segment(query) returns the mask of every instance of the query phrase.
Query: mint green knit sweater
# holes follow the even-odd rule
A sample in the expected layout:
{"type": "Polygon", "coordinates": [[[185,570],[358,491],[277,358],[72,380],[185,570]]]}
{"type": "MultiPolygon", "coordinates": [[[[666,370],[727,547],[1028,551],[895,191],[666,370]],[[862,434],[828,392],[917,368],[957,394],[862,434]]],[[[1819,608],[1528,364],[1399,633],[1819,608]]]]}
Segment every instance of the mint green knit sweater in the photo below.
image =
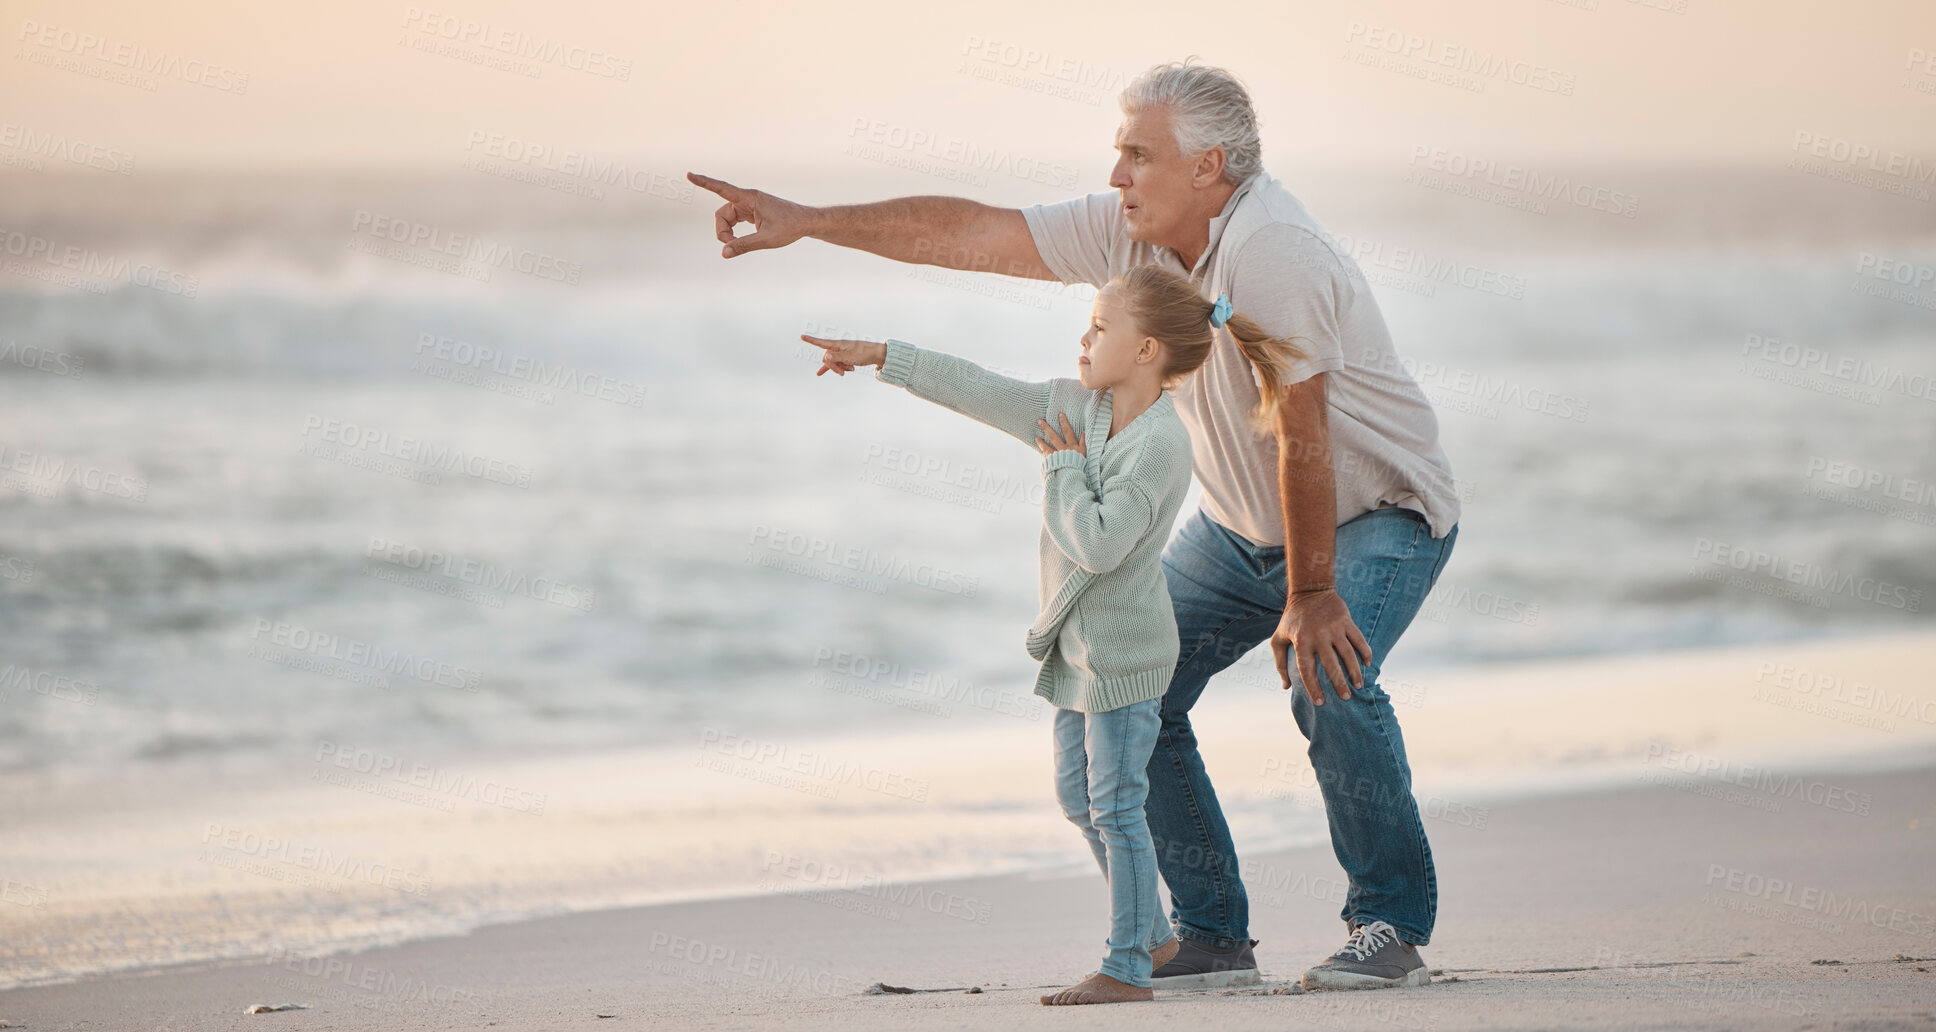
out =
{"type": "Polygon", "coordinates": [[[1108,711],[1163,695],[1179,658],[1178,630],[1160,558],[1191,480],[1191,441],[1168,391],[1110,438],[1113,389],[1092,391],[1072,377],[1030,382],[998,374],[961,357],[890,339],[877,378],[1003,431],[1037,449],[1041,418],[1059,430],[1062,413],[1082,435],[1087,454],[1066,448],[1044,456],[1044,517],[1040,540],[1040,610],[1024,639],[1029,656],[1042,661],[1034,691],[1057,707],[1085,712],[1108,711]]]}

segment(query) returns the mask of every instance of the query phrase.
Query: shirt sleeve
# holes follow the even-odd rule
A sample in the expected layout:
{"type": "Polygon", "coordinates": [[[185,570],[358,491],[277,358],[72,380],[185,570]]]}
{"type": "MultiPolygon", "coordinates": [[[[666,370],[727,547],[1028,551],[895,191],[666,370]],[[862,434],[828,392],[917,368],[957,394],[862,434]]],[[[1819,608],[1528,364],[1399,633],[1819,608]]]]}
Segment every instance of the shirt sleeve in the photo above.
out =
{"type": "Polygon", "coordinates": [[[1099,574],[1108,572],[1123,563],[1154,522],[1156,509],[1144,487],[1133,478],[1136,463],[1105,481],[1100,498],[1090,490],[1083,474],[1085,454],[1074,450],[1056,450],[1045,457],[1044,526],[1059,549],[1081,568],[1099,574]]]}
{"type": "Polygon", "coordinates": [[[1046,418],[1059,391],[1068,397],[1071,385],[1082,391],[1079,381],[1063,378],[1040,381],[1027,381],[999,374],[962,357],[892,339],[886,341],[887,356],[875,375],[877,380],[903,387],[914,394],[1001,430],[1034,447],[1042,431],[1036,420],[1046,418]]]}
{"type": "Polygon", "coordinates": [[[1084,283],[1099,287],[1110,279],[1110,259],[1122,237],[1124,226],[1118,193],[1111,191],[1091,194],[1056,203],[1025,207],[1021,210],[1043,263],[1065,284],[1084,283]]]}
{"type": "Polygon", "coordinates": [[[1245,242],[1230,279],[1231,309],[1250,318],[1271,335],[1291,339],[1303,350],[1303,356],[1293,361],[1284,383],[1297,383],[1315,375],[1344,368],[1346,362],[1339,334],[1342,307],[1355,291],[1354,269],[1348,267],[1327,242],[1296,226],[1279,223],[1261,228],[1245,242]]]}

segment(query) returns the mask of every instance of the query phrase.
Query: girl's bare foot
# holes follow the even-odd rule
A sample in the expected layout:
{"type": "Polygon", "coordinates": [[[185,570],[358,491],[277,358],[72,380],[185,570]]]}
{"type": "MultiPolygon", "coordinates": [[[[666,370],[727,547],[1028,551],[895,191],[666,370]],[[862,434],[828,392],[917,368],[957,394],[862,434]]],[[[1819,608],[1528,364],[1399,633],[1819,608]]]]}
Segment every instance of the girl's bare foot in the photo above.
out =
{"type": "Polygon", "coordinates": [[[1149,988],[1128,985],[1104,974],[1096,973],[1084,981],[1050,995],[1040,996],[1040,1002],[1044,1005],[1100,1004],[1122,1002],[1147,1002],[1153,1000],[1153,991],[1149,988]]]}

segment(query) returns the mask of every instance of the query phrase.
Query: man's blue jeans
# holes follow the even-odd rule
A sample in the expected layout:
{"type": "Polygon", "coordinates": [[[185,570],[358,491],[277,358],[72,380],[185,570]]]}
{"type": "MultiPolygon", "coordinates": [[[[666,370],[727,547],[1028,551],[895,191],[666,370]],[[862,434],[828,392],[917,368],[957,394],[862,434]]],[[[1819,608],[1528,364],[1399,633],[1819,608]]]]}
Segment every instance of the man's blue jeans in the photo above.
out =
{"type": "MultiPolygon", "coordinates": [[[[1458,528],[1435,540],[1422,514],[1390,506],[1356,517],[1336,529],[1335,587],[1374,653],[1361,689],[1340,700],[1323,670],[1318,674],[1326,704],[1317,708],[1304,692],[1292,657],[1292,709],[1325,804],[1333,850],[1350,883],[1341,916],[1350,923],[1386,920],[1406,943],[1426,945],[1434,928],[1437,892],[1431,853],[1415,801],[1402,736],[1389,697],[1376,681],[1386,656],[1419,611],[1451,552],[1458,528]]],[[[1273,636],[1286,603],[1285,548],[1257,545],[1197,510],[1161,556],[1182,642],[1177,669],[1162,702],[1162,729],[1150,761],[1147,815],[1163,878],[1171,892],[1175,930],[1184,937],[1213,947],[1248,943],[1248,903],[1229,829],[1201,757],[1188,715],[1209,678],[1273,636]]]]}
{"type": "Polygon", "coordinates": [[[1145,816],[1148,762],[1160,728],[1160,698],[1146,701],[1095,714],[1056,708],[1054,720],[1056,794],[1066,817],[1084,833],[1108,884],[1111,904],[1111,927],[1101,972],[1131,986],[1151,986],[1151,951],[1175,937],[1161,905],[1154,851],[1145,816]]]}

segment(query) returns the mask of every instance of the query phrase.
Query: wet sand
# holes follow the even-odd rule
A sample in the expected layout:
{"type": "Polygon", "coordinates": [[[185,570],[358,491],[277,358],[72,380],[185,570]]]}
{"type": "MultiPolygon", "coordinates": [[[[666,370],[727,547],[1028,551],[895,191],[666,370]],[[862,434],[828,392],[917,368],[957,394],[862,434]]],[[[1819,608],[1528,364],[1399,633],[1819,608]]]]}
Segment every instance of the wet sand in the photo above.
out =
{"type": "Polygon", "coordinates": [[[254,961],[185,967],[0,993],[0,1019],[28,1029],[327,1029],[828,1028],[856,1032],[915,1028],[1253,1028],[1540,1029],[1555,1028],[1904,1029],[1936,1026],[1936,765],[1896,771],[1810,774],[1818,804],[1798,793],[1773,809],[1664,785],[1522,800],[1486,808],[1483,826],[1434,825],[1441,907],[1434,941],[1422,950],[1436,977],[1426,988],[1369,992],[1299,993],[1296,975],[1341,942],[1335,862],[1325,846],[1248,858],[1262,986],[1159,994],[1155,1003],[1048,1009],[1035,1002],[1040,989],[1078,980],[1100,955],[1104,888],[1095,874],[1021,875],[905,885],[885,883],[811,892],[619,909],[488,927],[464,936],[328,957],[289,952],[254,961]],[[294,1004],[307,1009],[247,1016],[249,1006],[294,1004]],[[869,992],[876,983],[920,991],[909,994],[869,992]]]}

